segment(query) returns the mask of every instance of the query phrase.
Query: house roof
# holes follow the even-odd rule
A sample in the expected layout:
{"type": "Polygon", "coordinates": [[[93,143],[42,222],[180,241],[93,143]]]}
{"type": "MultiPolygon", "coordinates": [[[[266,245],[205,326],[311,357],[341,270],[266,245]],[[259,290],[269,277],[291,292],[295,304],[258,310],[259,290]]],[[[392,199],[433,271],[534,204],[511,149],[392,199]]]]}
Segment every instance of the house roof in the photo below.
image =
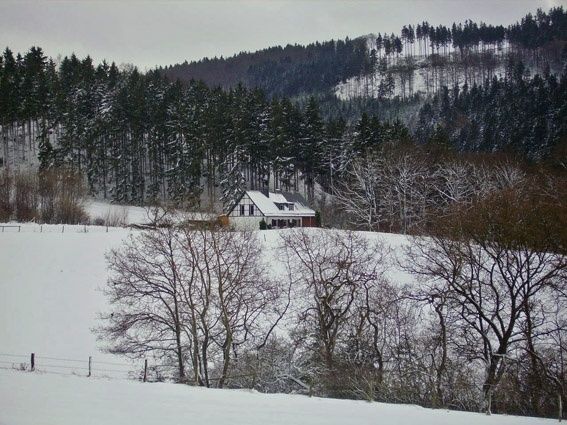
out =
{"type": "Polygon", "coordinates": [[[265,196],[262,192],[258,191],[247,191],[246,193],[252,201],[260,210],[264,215],[277,214],[283,212],[275,205],[274,201],[265,196]]]}
{"type": "Polygon", "coordinates": [[[267,198],[264,193],[257,191],[247,191],[246,193],[252,201],[265,216],[290,217],[313,216],[315,215],[315,211],[307,206],[307,203],[301,195],[297,194],[292,194],[288,192],[277,192],[279,193],[270,192],[267,198]],[[294,210],[280,210],[276,204],[279,203],[294,203],[294,210]]]}
{"type": "Polygon", "coordinates": [[[276,193],[270,192],[268,194],[269,196],[269,200],[275,203],[287,203],[290,201],[281,193],[276,193]]]}
{"type": "Polygon", "coordinates": [[[281,192],[281,193],[285,198],[288,202],[292,202],[294,203],[297,210],[300,211],[304,210],[307,214],[308,211],[314,215],[315,211],[308,207],[307,202],[304,197],[300,194],[299,193],[287,192],[281,192]]]}

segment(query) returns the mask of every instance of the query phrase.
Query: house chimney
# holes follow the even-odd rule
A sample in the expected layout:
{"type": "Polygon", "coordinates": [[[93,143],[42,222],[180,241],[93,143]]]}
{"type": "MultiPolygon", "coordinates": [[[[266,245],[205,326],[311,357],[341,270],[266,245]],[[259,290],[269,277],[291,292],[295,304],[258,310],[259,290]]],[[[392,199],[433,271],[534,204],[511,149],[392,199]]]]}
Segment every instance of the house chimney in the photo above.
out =
{"type": "Polygon", "coordinates": [[[265,195],[268,199],[269,197],[269,188],[266,186],[265,186],[261,189],[261,193],[265,195]]]}

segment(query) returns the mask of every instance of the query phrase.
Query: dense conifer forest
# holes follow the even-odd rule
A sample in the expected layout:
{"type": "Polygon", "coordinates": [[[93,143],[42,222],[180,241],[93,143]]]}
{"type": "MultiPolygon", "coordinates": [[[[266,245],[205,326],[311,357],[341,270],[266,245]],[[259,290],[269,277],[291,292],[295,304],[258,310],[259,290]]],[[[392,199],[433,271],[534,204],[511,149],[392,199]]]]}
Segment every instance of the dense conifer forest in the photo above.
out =
{"type": "Polygon", "coordinates": [[[259,189],[270,187],[302,191],[314,202],[317,187],[331,194],[337,182],[347,178],[352,162],[389,146],[441,144],[456,152],[504,152],[532,162],[550,162],[564,169],[567,122],[567,85],[564,73],[552,72],[549,65],[542,74],[532,75],[521,59],[529,56],[547,64],[559,60],[564,68],[567,54],[555,59],[555,53],[565,49],[567,14],[561,7],[541,12],[507,28],[467,22],[463,25],[433,27],[427,23],[404,27],[400,37],[378,35],[370,51],[366,39],[269,49],[252,54],[243,54],[227,59],[205,60],[185,67],[202,70],[192,76],[206,79],[183,81],[172,70],[185,68],[174,67],[141,73],[134,67],[104,63],[94,64],[90,57],[67,56],[56,62],[36,46],[24,53],[15,53],[6,47],[0,62],[0,117],[3,164],[12,167],[25,162],[43,169],[68,166],[85,175],[91,195],[118,202],[142,204],[160,199],[201,207],[219,200],[228,205],[244,188],[259,189]],[[432,59],[451,54],[464,58],[498,49],[501,44],[509,45],[505,75],[485,73],[484,81],[438,87],[433,97],[374,99],[341,101],[333,95],[317,93],[303,98],[287,96],[322,90],[346,78],[384,61],[397,66],[394,57],[422,54],[432,59]],[[222,65],[246,74],[215,72],[222,65]],[[409,107],[414,111],[411,120],[403,112],[409,107]],[[274,67],[266,66],[266,60],[281,64],[274,67]]]}
{"type": "Polygon", "coordinates": [[[565,148],[567,129],[567,75],[556,76],[551,74],[526,78],[522,63],[517,63],[511,77],[506,79],[494,78],[481,86],[448,89],[444,87],[434,99],[423,106],[420,111],[416,137],[418,141],[425,143],[433,138],[443,139],[457,150],[473,152],[508,152],[534,161],[549,160],[562,162],[565,148]]]}

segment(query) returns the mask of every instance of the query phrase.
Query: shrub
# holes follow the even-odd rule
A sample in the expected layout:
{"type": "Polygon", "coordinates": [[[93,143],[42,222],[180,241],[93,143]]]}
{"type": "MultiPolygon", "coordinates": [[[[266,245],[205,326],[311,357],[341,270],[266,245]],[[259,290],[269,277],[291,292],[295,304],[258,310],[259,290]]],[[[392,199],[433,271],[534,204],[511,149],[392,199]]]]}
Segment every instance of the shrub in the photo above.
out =
{"type": "Polygon", "coordinates": [[[11,196],[13,188],[13,178],[6,169],[4,172],[0,174],[0,221],[4,222],[9,221],[12,216],[13,212],[13,207],[11,201],[11,196]]]}
{"type": "Polygon", "coordinates": [[[37,218],[38,200],[37,179],[35,174],[19,172],[14,177],[14,198],[15,216],[16,220],[22,222],[31,221],[37,218]]]}
{"type": "Polygon", "coordinates": [[[88,217],[82,205],[87,192],[81,175],[71,170],[63,169],[41,170],[38,174],[31,172],[19,172],[12,175],[7,169],[0,175],[0,221],[6,221],[13,219],[24,222],[38,219],[46,223],[66,223],[73,224],[84,223],[88,221],[88,217]]]}

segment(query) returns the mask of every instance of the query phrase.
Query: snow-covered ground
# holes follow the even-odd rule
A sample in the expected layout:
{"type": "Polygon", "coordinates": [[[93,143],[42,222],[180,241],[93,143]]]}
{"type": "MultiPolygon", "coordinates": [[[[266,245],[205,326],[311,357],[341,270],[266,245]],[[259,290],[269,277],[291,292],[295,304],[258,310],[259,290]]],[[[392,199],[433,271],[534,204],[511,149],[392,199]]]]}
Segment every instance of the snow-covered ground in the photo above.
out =
{"type": "Polygon", "coordinates": [[[358,401],[312,398],[305,396],[278,394],[262,394],[248,391],[208,389],[171,384],[147,384],[129,381],[112,381],[101,379],[21,372],[0,369],[0,425],[109,425],[148,424],[259,425],[277,424],[310,425],[356,424],[421,425],[505,425],[552,424],[551,420],[497,415],[490,416],[474,413],[427,409],[411,405],[399,405],[358,401]]]}
{"type": "Polygon", "coordinates": [[[84,206],[87,213],[93,222],[96,220],[100,219],[106,222],[110,222],[115,221],[114,225],[142,224],[146,223],[150,220],[146,209],[142,207],[119,205],[101,201],[92,200],[88,200],[84,206]]]}
{"type": "MultiPolygon", "coordinates": [[[[98,352],[95,338],[90,330],[96,325],[96,315],[106,307],[104,295],[98,289],[106,282],[105,252],[118,245],[130,233],[128,229],[109,228],[90,226],[61,226],[22,224],[20,233],[17,228],[7,228],[0,235],[0,352],[12,355],[23,355],[25,362],[31,352],[44,356],[75,359],[85,359],[85,364],[77,365],[84,367],[89,356],[94,356],[95,360],[107,360],[112,357],[98,352]]],[[[0,361],[10,361],[3,356],[0,361]]],[[[20,363],[20,357],[13,360],[20,363]]]]}
{"type": "MultiPolygon", "coordinates": [[[[138,225],[151,223],[157,213],[159,217],[162,213],[160,208],[157,212],[154,208],[114,204],[107,202],[91,199],[85,201],[84,208],[92,223],[100,222],[109,223],[109,225],[120,226],[136,224],[138,225]]],[[[168,218],[176,220],[184,220],[203,221],[216,219],[218,215],[213,213],[197,212],[188,212],[172,211],[168,211],[168,218]]]]}
{"type": "MultiPolygon", "coordinates": [[[[106,310],[106,301],[99,289],[105,284],[107,276],[104,254],[136,230],[90,226],[65,226],[25,224],[19,228],[6,228],[0,235],[0,425],[37,424],[143,424],[147,423],[260,424],[377,424],[537,424],[545,421],[529,418],[492,416],[424,409],[412,406],[321,399],[287,395],[264,395],[244,391],[224,390],[208,390],[172,384],[145,384],[124,380],[128,370],[141,370],[141,364],[128,365],[125,359],[102,352],[91,329],[97,325],[97,313],[106,310]],[[36,373],[12,370],[28,364],[32,351],[36,357],[36,373]],[[92,355],[93,377],[86,378],[88,357],[92,355]],[[81,376],[60,376],[74,374],[81,376]]],[[[259,231],[259,239],[265,246],[275,273],[283,268],[276,258],[280,242],[280,231],[259,231]]],[[[396,252],[407,239],[401,236],[369,233],[371,238],[379,238],[396,252]]],[[[394,268],[389,274],[398,281],[408,281],[410,277],[394,268]]]]}
{"type": "MultiPolygon", "coordinates": [[[[95,336],[91,331],[97,324],[97,313],[104,311],[107,305],[104,296],[99,289],[105,285],[107,277],[105,253],[119,245],[135,229],[89,226],[22,224],[20,228],[10,227],[0,231],[0,353],[23,356],[14,359],[14,363],[26,362],[33,351],[38,357],[38,369],[42,368],[41,356],[75,359],[85,359],[85,363],[76,365],[83,369],[89,356],[93,356],[94,366],[99,361],[124,362],[121,358],[100,352],[95,336]]],[[[283,264],[277,260],[281,244],[280,231],[259,231],[259,239],[265,245],[268,262],[275,273],[283,272],[283,264]]],[[[382,239],[396,251],[406,238],[400,236],[368,233],[372,237],[382,239]]],[[[408,281],[410,277],[394,269],[390,275],[398,280],[408,281]]],[[[0,361],[12,360],[0,357],[0,361]]]]}

